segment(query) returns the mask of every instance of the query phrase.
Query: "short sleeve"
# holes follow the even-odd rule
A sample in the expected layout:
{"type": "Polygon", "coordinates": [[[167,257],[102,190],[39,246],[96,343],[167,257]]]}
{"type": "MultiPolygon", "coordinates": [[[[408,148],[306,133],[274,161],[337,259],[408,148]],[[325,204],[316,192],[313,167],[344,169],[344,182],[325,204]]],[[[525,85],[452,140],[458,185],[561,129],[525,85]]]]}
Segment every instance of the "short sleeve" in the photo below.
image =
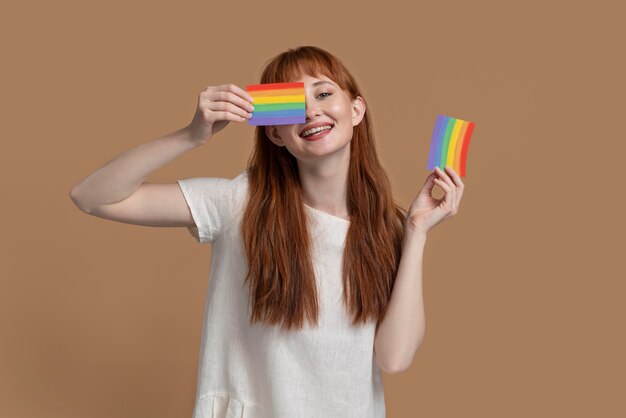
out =
{"type": "Polygon", "coordinates": [[[188,228],[188,230],[198,243],[204,243],[213,242],[222,230],[228,225],[231,208],[230,209],[232,179],[220,178],[202,177],[177,180],[196,225],[188,228]]]}

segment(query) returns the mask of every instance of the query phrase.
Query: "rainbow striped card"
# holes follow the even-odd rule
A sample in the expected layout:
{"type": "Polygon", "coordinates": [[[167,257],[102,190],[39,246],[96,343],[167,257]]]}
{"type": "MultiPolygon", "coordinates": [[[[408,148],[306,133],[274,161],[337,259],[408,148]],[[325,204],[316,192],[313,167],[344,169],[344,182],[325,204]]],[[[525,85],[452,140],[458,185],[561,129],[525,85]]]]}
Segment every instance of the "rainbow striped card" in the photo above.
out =
{"type": "Polygon", "coordinates": [[[248,121],[248,125],[260,126],[273,125],[300,124],[306,121],[305,99],[304,82],[293,82],[291,83],[270,83],[250,85],[246,86],[246,90],[254,99],[253,103],[254,109],[252,116],[248,121]]]}
{"type": "Polygon", "coordinates": [[[465,176],[466,170],[466,159],[471,136],[474,129],[475,123],[458,119],[448,116],[442,115],[438,115],[436,121],[429,152],[428,163],[428,170],[432,170],[437,166],[444,171],[445,165],[451,166],[461,177],[465,176]]]}

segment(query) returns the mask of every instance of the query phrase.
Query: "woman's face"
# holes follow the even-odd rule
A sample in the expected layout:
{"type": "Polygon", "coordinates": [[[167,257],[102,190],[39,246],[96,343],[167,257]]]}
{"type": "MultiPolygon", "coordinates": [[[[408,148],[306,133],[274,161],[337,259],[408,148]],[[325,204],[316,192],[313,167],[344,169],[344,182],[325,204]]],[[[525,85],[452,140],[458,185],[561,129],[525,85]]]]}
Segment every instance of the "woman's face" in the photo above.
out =
{"type": "Polygon", "coordinates": [[[264,127],[268,136],[277,146],[285,146],[296,159],[304,161],[310,161],[339,152],[349,152],[349,144],[353,135],[353,127],[360,123],[365,113],[365,104],[361,97],[357,97],[354,101],[335,83],[327,77],[317,78],[306,75],[295,82],[304,82],[306,110],[306,121],[302,124],[278,125],[264,127]],[[323,131],[306,137],[300,136],[312,126],[319,125],[332,125],[332,129],[323,131]]]}

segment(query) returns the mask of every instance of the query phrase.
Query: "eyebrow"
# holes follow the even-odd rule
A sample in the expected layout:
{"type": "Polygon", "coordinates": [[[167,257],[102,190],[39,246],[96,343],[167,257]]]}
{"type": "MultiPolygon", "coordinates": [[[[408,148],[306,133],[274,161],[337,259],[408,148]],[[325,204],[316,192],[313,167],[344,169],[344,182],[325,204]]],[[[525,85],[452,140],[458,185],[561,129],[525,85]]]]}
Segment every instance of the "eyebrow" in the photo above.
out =
{"type": "Polygon", "coordinates": [[[317,81],[312,84],[313,87],[323,84],[331,84],[329,85],[334,86],[334,84],[328,81],[317,81]]]}

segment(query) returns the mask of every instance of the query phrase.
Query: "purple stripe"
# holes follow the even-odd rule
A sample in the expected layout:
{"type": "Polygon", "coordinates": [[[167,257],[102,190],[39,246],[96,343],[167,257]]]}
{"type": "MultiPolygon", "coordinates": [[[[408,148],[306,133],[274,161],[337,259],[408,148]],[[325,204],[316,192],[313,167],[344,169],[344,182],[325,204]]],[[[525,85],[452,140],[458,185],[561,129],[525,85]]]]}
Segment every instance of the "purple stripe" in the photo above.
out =
{"type": "Polygon", "coordinates": [[[446,133],[447,135],[449,130],[451,132],[454,122],[454,118],[446,115],[443,119],[438,138],[437,144],[437,148],[435,156],[435,162],[438,167],[443,171],[445,164],[445,157],[443,154],[444,148],[447,148],[447,142],[449,139],[449,135],[446,139],[446,133]]]}
{"type": "Polygon", "coordinates": [[[306,119],[305,115],[301,116],[285,117],[263,118],[253,118],[248,120],[248,126],[258,126],[279,125],[296,124],[300,124],[305,123],[306,119]]]}
{"type": "Polygon", "coordinates": [[[443,115],[437,115],[436,121],[431,140],[430,149],[428,159],[428,163],[427,170],[433,170],[436,164],[435,161],[436,156],[437,144],[439,139],[439,135],[443,121],[443,115]]]}

